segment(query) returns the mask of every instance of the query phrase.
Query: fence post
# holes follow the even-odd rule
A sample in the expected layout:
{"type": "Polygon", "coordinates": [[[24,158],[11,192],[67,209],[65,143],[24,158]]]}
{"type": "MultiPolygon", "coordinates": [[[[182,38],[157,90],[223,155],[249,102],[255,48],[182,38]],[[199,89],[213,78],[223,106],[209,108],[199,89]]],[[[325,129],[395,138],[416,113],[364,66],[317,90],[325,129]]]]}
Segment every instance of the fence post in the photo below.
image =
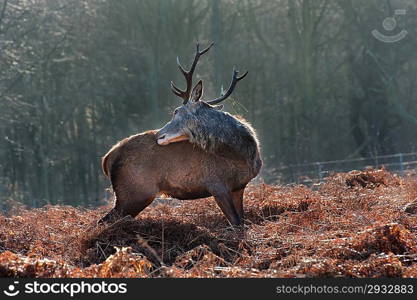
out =
{"type": "Polygon", "coordinates": [[[317,170],[318,174],[319,182],[322,182],[323,177],[322,174],[322,166],[320,162],[318,162],[316,163],[317,167],[317,170]]]}
{"type": "Polygon", "coordinates": [[[405,175],[404,174],[403,159],[403,153],[400,153],[399,156],[400,172],[401,176],[405,175]]]}
{"type": "Polygon", "coordinates": [[[0,208],[1,212],[5,212],[5,207],[4,203],[5,197],[5,193],[3,187],[3,182],[4,182],[0,177],[0,208]]]}

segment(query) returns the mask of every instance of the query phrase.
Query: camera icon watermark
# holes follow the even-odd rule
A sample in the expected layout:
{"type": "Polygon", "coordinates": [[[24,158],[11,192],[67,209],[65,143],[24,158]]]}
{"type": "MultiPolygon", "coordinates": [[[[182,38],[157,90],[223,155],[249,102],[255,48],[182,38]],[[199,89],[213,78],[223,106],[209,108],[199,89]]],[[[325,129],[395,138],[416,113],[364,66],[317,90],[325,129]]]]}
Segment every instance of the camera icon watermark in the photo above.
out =
{"type": "Polygon", "coordinates": [[[16,289],[16,287],[19,283],[18,281],[14,281],[14,284],[10,284],[7,289],[3,291],[4,294],[11,297],[18,295],[20,292],[20,291],[16,289]]]}
{"type": "MultiPolygon", "coordinates": [[[[375,29],[375,30],[372,31],[372,35],[377,39],[382,42],[389,43],[394,43],[399,41],[405,38],[408,33],[407,30],[403,29],[398,33],[394,35],[386,35],[382,33],[375,29]]],[[[394,11],[394,16],[385,18],[383,21],[382,25],[385,31],[389,32],[394,30],[397,26],[397,22],[395,18],[397,16],[402,16],[406,15],[406,10],[404,9],[398,9],[394,11]]]]}

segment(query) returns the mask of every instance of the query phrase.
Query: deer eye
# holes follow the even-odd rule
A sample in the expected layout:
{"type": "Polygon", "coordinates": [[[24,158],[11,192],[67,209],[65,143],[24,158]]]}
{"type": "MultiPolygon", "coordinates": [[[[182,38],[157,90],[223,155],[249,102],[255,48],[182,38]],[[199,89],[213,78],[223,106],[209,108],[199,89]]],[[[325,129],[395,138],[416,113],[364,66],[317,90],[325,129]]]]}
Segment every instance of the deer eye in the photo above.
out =
{"type": "Polygon", "coordinates": [[[174,109],[173,115],[175,116],[178,112],[177,108],[175,111],[174,109]]]}

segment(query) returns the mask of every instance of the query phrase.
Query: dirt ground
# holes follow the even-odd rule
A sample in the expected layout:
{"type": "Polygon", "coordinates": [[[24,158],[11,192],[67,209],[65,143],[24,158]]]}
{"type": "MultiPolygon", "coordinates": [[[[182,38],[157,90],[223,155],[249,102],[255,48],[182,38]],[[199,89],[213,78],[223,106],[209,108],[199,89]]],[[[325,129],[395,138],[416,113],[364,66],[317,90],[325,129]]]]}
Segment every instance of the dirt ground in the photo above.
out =
{"type": "Polygon", "coordinates": [[[108,210],[110,206],[91,209],[62,206],[49,206],[38,209],[27,209],[17,206],[6,216],[0,215],[0,277],[7,277],[417,277],[417,178],[412,176],[400,178],[384,170],[370,170],[336,174],[313,189],[303,186],[274,186],[262,184],[249,186],[245,193],[245,226],[243,230],[237,230],[230,227],[212,198],[182,202],[166,200],[146,209],[136,219],[126,218],[106,226],[97,226],[96,221],[108,210]]]}

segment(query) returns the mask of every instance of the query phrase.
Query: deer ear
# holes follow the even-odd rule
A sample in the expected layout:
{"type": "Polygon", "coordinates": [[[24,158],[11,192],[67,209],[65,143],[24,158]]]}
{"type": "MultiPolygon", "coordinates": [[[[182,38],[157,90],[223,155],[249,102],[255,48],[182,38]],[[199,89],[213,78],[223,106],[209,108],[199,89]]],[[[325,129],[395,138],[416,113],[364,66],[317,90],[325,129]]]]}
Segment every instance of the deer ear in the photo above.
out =
{"type": "Polygon", "coordinates": [[[190,99],[191,101],[196,102],[200,100],[202,96],[203,92],[203,87],[202,82],[200,79],[199,81],[194,87],[191,94],[190,99]]]}

